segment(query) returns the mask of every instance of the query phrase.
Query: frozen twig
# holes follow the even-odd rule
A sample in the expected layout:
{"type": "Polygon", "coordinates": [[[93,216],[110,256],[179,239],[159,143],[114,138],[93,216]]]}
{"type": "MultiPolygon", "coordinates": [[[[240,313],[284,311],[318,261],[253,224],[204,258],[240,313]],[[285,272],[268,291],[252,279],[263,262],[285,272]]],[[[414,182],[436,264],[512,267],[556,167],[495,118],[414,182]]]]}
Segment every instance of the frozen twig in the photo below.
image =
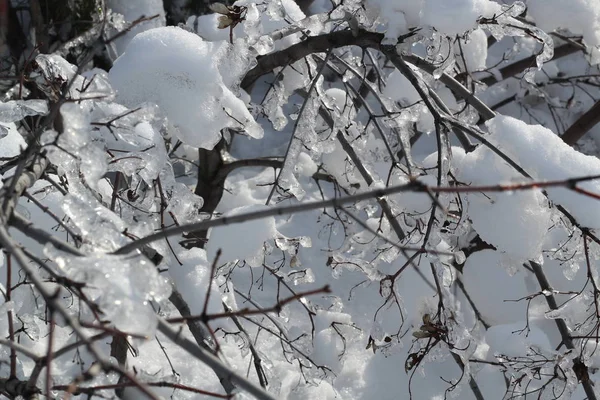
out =
{"type": "Polygon", "coordinates": [[[214,370],[217,375],[225,377],[233,382],[238,387],[246,391],[259,400],[277,400],[274,396],[226,366],[217,358],[213,354],[199,346],[183,336],[181,331],[173,328],[165,321],[161,318],[158,319],[158,330],[183,349],[196,358],[214,370]]]}
{"type": "MultiPolygon", "coordinates": [[[[10,252],[23,270],[27,273],[30,280],[36,289],[44,299],[50,310],[59,314],[64,320],[73,330],[78,337],[86,341],[86,347],[100,365],[102,369],[109,371],[113,370],[125,376],[133,382],[147,398],[158,400],[157,396],[149,390],[133,376],[120,367],[116,366],[106,357],[102,353],[91,340],[90,342],[88,336],[79,323],[64,307],[57,296],[51,293],[40,276],[36,268],[32,267],[24,253],[14,242],[8,233],[6,226],[3,222],[0,226],[0,243],[6,251],[10,252]]],[[[36,382],[29,381],[28,386],[32,390],[35,386],[36,382]]],[[[7,218],[0,216],[0,220],[7,218]]]]}
{"type": "Polygon", "coordinates": [[[359,201],[382,197],[403,192],[420,192],[425,193],[429,191],[436,193],[497,192],[525,190],[555,186],[563,186],[568,188],[575,183],[591,180],[600,179],[599,175],[573,178],[565,180],[528,182],[520,184],[460,187],[453,186],[443,187],[426,186],[414,180],[408,183],[364,192],[340,198],[334,198],[326,200],[297,204],[289,206],[281,206],[253,212],[229,216],[170,228],[139,239],[116,250],[113,254],[126,254],[152,242],[193,230],[198,230],[239,223],[262,218],[283,215],[287,215],[330,207],[338,207],[359,201]]]}

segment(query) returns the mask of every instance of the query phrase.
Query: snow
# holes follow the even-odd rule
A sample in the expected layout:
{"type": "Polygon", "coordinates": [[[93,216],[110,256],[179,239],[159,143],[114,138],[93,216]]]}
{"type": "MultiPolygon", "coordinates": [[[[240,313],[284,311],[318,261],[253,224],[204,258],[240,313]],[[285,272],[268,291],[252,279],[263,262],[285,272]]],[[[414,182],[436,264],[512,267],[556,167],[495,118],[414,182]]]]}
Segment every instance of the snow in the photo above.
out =
{"type": "Polygon", "coordinates": [[[482,316],[487,323],[493,326],[522,322],[527,313],[527,301],[522,299],[530,294],[525,283],[525,273],[520,270],[511,277],[507,271],[507,267],[515,264],[510,263],[498,252],[490,250],[484,250],[473,254],[468,257],[463,269],[462,279],[466,289],[473,301],[477,305],[482,316]],[[488,289],[491,283],[497,290],[488,289]]]}
{"type": "Polygon", "coordinates": [[[416,103],[422,100],[417,91],[407,78],[399,70],[393,70],[393,72],[388,76],[387,83],[383,91],[384,95],[396,101],[403,101],[407,105],[416,103]]]}
{"type": "MultiPolygon", "coordinates": [[[[546,200],[539,189],[512,193],[502,192],[498,193],[470,194],[466,196],[468,203],[468,212],[474,229],[479,233],[483,240],[494,245],[498,250],[506,253],[517,262],[524,262],[531,259],[539,259],[543,242],[550,224],[551,213],[546,200]]],[[[481,146],[474,151],[465,155],[461,163],[457,165],[459,181],[474,185],[487,185],[501,183],[508,183],[518,180],[519,174],[510,166],[487,147],[481,146]]]]}
{"type": "MultiPolygon", "coordinates": [[[[275,221],[271,216],[267,218],[213,228],[209,232],[209,240],[206,247],[207,255],[208,259],[212,261],[216,256],[219,249],[223,252],[218,262],[222,263],[251,257],[260,250],[264,242],[272,238],[276,235],[275,221]]],[[[267,209],[267,206],[259,205],[249,205],[236,208],[223,214],[224,217],[259,211],[267,209]]]]}
{"type": "Polygon", "coordinates": [[[163,8],[163,2],[160,0],[129,1],[115,0],[107,0],[105,5],[114,12],[122,15],[126,26],[142,17],[148,18],[158,16],[150,20],[139,23],[124,35],[116,39],[114,43],[115,51],[117,56],[121,55],[125,50],[129,42],[139,33],[151,29],[164,26],[166,22],[165,12],[163,8]]]}
{"type": "Polygon", "coordinates": [[[149,101],[158,104],[177,130],[178,138],[188,145],[211,149],[217,144],[221,136],[221,129],[228,128],[241,129],[254,138],[260,138],[263,134],[261,127],[257,125],[243,101],[236,97],[230,87],[226,86],[219,71],[220,65],[229,63],[234,56],[239,60],[240,55],[225,42],[206,42],[198,36],[177,27],[165,27],[150,30],[137,35],[129,44],[124,54],[116,60],[109,74],[111,83],[118,93],[118,101],[132,108],[149,101]]]}
{"type": "Polygon", "coordinates": [[[486,65],[487,51],[487,35],[480,27],[470,32],[467,39],[459,38],[460,44],[455,44],[455,55],[457,63],[463,68],[466,66],[467,71],[471,72],[485,69],[486,65]]]}
{"type": "Polygon", "coordinates": [[[14,123],[0,123],[0,132],[6,130],[4,134],[0,134],[0,157],[12,157],[18,155],[21,151],[21,150],[26,148],[26,143],[22,136],[19,133],[14,123]]]}
{"type": "Polygon", "coordinates": [[[409,28],[425,25],[433,27],[439,32],[445,35],[452,36],[461,35],[476,28],[478,17],[491,17],[502,9],[498,3],[488,0],[367,0],[366,3],[374,14],[378,17],[377,21],[385,25],[385,44],[396,44],[398,36],[408,33],[409,28]]]}
{"type": "MultiPolygon", "coordinates": [[[[398,44],[397,51],[418,53],[432,62],[449,53],[447,74],[497,69],[541,51],[539,40],[507,25],[522,11],[518,2],[511,11],[490,0],[379,0],[332,2],[317,0],[304,9],[326,13],[308,18],[292,0],[275,0],[256,4],[246,0],[236,4],[248,7],[246,19],[235,28],[231,44],[228,29],[216,30],[218,15],[190,17],[185,27],[159,27],[125,36],[121,56],[108,74],[93,68],[78,76],[60,112],[62,123],[41,132],[40,142],[52,167],[27,192],[43,206],[21,198],[16,210],[50,235],[78,247],[85,257],[70,256],[11,228],[11,235],[25,248],[45,259],[39,270],[48,291],[60,290],[55,303],[82,322],[107,323],[107,328],[145,335],[147,339],[131,338],[127,366],[140,380],[171,382],[223,393],[223,387],[212,371],[155,330],[157,315],[180,319],[180,312],[168,300],[171,288],[179,292],[193,315],[201,314],[209,297],[208,314],[248,308],[252,314],[219,318],[205,324],[219,346],[218,356],[225,365],[258,383],[253,345],[269,382],[268,391],[279,399],[394,399],[411,394],[413,399],[475,398],[468,381],[472,375],[487,399],[503,397],[507,378],[515,391],[540,388],[557,371],[566,372],[539,396],[550,397],[564,384],[563,398],[585,398],[571,362],[581,352],[594,382],[600,361],[595,342],[575,340],[575,350],[567,350],[554,319],[563,318],[573,337],[596,332],[595,302],[599,249],[591,240],[585,254],[581,231],[556,208],[563,205],[583,228],[600,229],[599,202],[561,186],[521,191],[469,191],[468,187],[530,182],[486,145],[463,149],[451,133],[448,142],[437,143],[432,117],[413,85],[374,49],[369,49],[381,72],[366,99],[372,111],[356,107],[347,85],[360,86],[355,76],[315,78],[321,62],[314,56],[288,64],[241,90],[240,81],[260,56],[284,49],[310,35],[347,29],[349,16],[370,32],[385,32],[385,45],[413,27],[419,28],[411,43],[398,44]],[[212,149],[226,129],[232,144],[221,151],[224,164],[240,161],[224,181],[223,196],[210,219],[214,219],[347,196],[379,188],[408,184],[415,179],[431,188],[441,184],[464,189],[442,194],[433,216],[431,194],[409,190],[385,197],[394,220],[388,220],[381,199],[374,198],[292,214],[274,212],[272,217],[213,227],[203,248],[184,249],[185,237],[174,235],[149,245],[164,258],[155,266],[138,251],[125,255],[111,254],[125,244],[172,226],[185,226],[210,217],[200,212],[204,200],[193,193],[199,163],[197,147],[212,149]],[[554,291],[542,291],[529,262],[537,260],[554,291]],[[401,140],[416,139],[410,159],[398,160],[401,140]],[[334,130],[321,120],[320,106],[332,114],[334,130]],[[308,104],[296,91],[313,87],[308,104]],[[338,131],[354,151],[352,158],[340,143],[338,131]],[[498,25],[476,22],[497,13],[498,25]],[[406,362],[427,349],[418,367],[406,362]],[[70,281],[54,283],[53,273],[77,282],[67,289],[70,281]],[[560,309],[549,310],[546,299],[554,295],[560,309]],[[400,248],[393,221],[405,234],[400,248]],[[487,48],[490,33],[500,39],[487,48]],[[453,356],[463,359],[464,372],[453,356]]],[[[496,110],[501,114],[484,125],[475,111],[434,76],[414,67],[415,75],[445,103],[459,123],[478,132],[537,181],[600,174],[600,161],[564,144],[558,135],[600,98],[589,56],[580,53],[544,64],[533,82],[510,78],[488,88],[468,78],[468,89],[490,105],[514,96],[515,100],[496,110]]],[[[51,337],[56,350],[77,340],[66,320],[58,317],[52,326],[43,300],[12,258],[0,252],[0,276],[6,276],[8,261],[13,265],[11,301],[0,304],[0,332],[7,338],[7,310],[16,314],[19,343],[44,356],[51,337]]],[[[30,128],[41,127],[49,108],[44,100],[18,100],[0,103],[0,167],[5,179],[11,172],[4,159],[18,155],[30,128]]],[[[577,0],[571,4],[547,0],[548,9],[534,10],[538,1],[530,0],[528,19],[582,33],[588,45],[596,33],[596,3],[577,0]]],[[[69,384],[95,361],[83,346],[53,360],[52,376],[56,384],[69,384]]],[[[80,71],[61,57],[41,55],[39,61],[41,72],[31,84],[41,85],[46,96],[56,96],[52,78],[68,79],[80,71]]],[[[113,2],[129,19],[162,7],[162,1],[113,2]]],[[[335,52],[362,74],[368,56],[362,48],[349,46],[335,52]]],[[[205,398],[197,393],[160,387],[158,396],[186,399],[205,398]]],[[[18,355],[17,376],[27,378],[36,362],[18,355]]],[[[89,385],[117,383],[118,374],[99,374],[89,385]]],[[[577,185],[600,194],[598,180],[577,185]]],[[[103,338],[96,345],[108,356],[110,341],[103,338]]],[[[176,324],[182,337],[191,338],[188,327],[176,324]]],[[[7,361],[0,367],[0,377],[9,376],[7,361]]],[[[128,389],[127,397],[140,398],[138,390],[128,389]]],[[[598,155],[593,146],[577,147],[598,155]]],[[[96,394],[114,398],[112,390],[96,394]]],[[[0,355],[10,362],[5,346],[0,355]]],[[[117,15],[108,24],[119,25],[117,15]]]]}
{"type": "Polygon", "coordinates": [[[528,13],[535,21],[538,26],[546,32],[550,32],[561,28],[568,29],[575,34],[583,34],[584,41],[592,46],[600,46],[600,3],[596,0],[571,0],[567,2],[560,0],[527,0],[528,13]]]}
{"type": "MultiPolygon", "coordinates": [[[[499,148],[525,169],[535,180],[559,180],[596,175],[600,175],[600,159],[582,154],[565,143],[556,135],[548,129],[538,125],[528,125],[521,121],[511,117],[498,116],[486,123],[493,139],[499,142],[499,148]]],[[[600,229],[600,210],[597,206],[597,200],[565,188],[547,188],[548,195],[552,201],[563,206],[583,225],[592,228],[600,229]]],[[[600,183],[596,180],[577,184],[577,186],[596,194],[600,193],[600,183]]]]}
{"type": "Polygon", "coordinates": [[[296,172],[304,176],[310,177],[317,172],[318,168],[317,164],[313,161],[307,153],[301,152],[298,156],[297,162],[294,167],[296,172]]]}
{"type": "Polygon", "coordinates": [[[420,23],[421,15],[421,10],[423,6],[423,0],[418,0],[414,1],[408,0],[391,1],[387,0],[368,0],[366,3],[371,6],[376,8],[382,20],[386,22],[388,26],[388,32],[387,36],[391,37],[398,36],[403,33],[406,33],[408,27],[418,26],[420,23]]]}
{"type": "Polygon", "coordinates": [[[424,0],[421,23],[435,27],[439,31],[448,35],[458,35],[463,33],[468,30],[475,28],[477,19],[482,16],[486,17],[490,17],[494,14],[499,12],[500,8],[499,4],[488,0],[424,0]]]}
{"type": "Polygon", "coordinates": [[[316,334],[313,352],[314,358],[317,363],[330,366],[337,372],[341,371],[342,365],[339,360],[339,356],[343,351],[343,344],[342,339],[335,329],[341,326],[351,324],[351,316],[347,314],[320,310],[315,317],[315,328],[316,334]]]}
{"type": "MultiPolygon", "coordinates": [[[[185,252],[184,251],[179,259],[182,265],[169,269],[169,274],[175,287],[177,288],[182,297],[188,301],[191,315],[200,315],[204,309],[204,304],[207,298],[207,293],[211,279],[210,272],[212,260],[208,262],[205,250],[200,249],[193,249],[185,252]]],[[[221,298],[218,288],[213,282],[208,299],[210,300],[206,310],[208,314],[218,313],[222,311],[221,298]]]]}
{"type": "MultiPolygon", "coordinates": [[[[401,72],[395,69],[387,78],[387,83],[383,90],[383,95],[400,104],[407,107],[402,116],[399,118],[401,122],[407,120],[417,122],[417,127],[420,131],[431,132],[434,128],[434,119],[429,110],[424,105],[420,95],[411,83],[408,78],[404,76],[401,72]]],[[[413,72],[418,79],[423,79],[423,76],[419,70],[413,67],[413,72]]]]}

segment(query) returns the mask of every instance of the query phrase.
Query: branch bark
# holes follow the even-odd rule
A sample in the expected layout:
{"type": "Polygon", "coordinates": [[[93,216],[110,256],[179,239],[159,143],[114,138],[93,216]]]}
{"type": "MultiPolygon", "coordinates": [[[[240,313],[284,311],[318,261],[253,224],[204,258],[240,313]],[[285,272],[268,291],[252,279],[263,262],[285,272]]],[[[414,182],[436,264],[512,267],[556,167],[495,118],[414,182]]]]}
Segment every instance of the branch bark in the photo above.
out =
{"type": "MultiPolygon", "coordinates": [[[[514,76],[524,71],[528,68],[536,66],[536,59],[537,55],[532,55],[532,56],[522,59],[504,67],[499,70],[501,76],[504,79],[514,76]]],[[[568,43],[555,47],[553,60],[561,58],[575,53],[581,51],[581,47],[575,45],[570,43],[568,43]]],[[[490,86],[499,82],[494,75],[479,80],[486,85],[490,86]]]]}
{"type": "Polygon", "coordinates": [[[598,101],[584,114],[567,129],[561,137],[564,142],[572,146],[596,125],[600,122],[600,101],[598,101]]]}

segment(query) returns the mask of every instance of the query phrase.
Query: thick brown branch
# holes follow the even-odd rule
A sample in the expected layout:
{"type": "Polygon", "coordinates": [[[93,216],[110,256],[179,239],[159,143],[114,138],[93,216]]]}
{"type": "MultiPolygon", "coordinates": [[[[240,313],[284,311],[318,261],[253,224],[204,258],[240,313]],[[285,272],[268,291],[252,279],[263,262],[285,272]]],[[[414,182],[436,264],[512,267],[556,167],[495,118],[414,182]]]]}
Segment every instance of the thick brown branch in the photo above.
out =
{"type": "MultiPolygon", "coordinates": [[[[534,55],[515,62],[502,68],[499,70],[500,74],[503,79],[509,78],[521,73],[527,69],[536,66],[536,59],[537,55],[534,55]]],[[[557,47],[554,50],[554,54],[553,61],[577,52],[581,50],[581,48],[571,43],[567,43],[557,47]]],[[[483,83],[489,86],[499,82],[494,75],[490,76],[480,80],[483,83]]]]}
{"type": "Polygon", "coordinates": [[[598,101],[584,114],[567,129],[561,137],[564,142],[572,146],[582,137],[596,125],[600,122],[600,101],[598,101]]]}
{"type": "MultiPolygon", "coordinates": [[[[354,36],[350,30],[343,30],[316,36],[309,37],[298,43],[283,50],[259,57],[257,66],[248,72],[242,81],[241,88],[249,88],[259,77],[268,73],[279,67],[291,64],[313,53],[325,52],[331,49],[347,46],[369,47],[378,49],[381,41],[385,36],[380,33],[375,33],[364,30],[359,30],[358,36],[354,36]]],[[[411,33],[406,37],[414,35],[411,33]]]]}

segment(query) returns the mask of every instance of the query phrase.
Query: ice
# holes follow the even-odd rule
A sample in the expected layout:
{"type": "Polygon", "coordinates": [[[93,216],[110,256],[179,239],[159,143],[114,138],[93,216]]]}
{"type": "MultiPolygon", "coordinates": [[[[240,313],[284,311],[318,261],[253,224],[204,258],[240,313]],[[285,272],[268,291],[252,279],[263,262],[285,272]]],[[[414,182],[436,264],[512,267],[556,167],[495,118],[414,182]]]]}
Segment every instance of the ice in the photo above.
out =
{"type": "Polygon", "coordinates": [[[48,104],[46,100],[19,100],[15,101],[10,101],[3,103],[0,102],[0,122],[7,123],[15,122],[29,116],[44,115],[48,115],[48,104]]]}
{"type": "Polygon", "coordinates": [[[96,256],[77,257],[63,254],[50,245],[45,247],[45,254],[56,263],[58,270],[74,281],[87,284],[83,290],[91,301],[97,302],[105,317],[111,321],[116,328],[125,332],[138,333],[146,335],[151,334],[156,325],[156,316],[148,301],[160,302],[168,299],[171,289],[164,278],[160,276],[155,266],[141,255],[130,255],[118,256],[103,254],[96,256]]]}
{"type": "MultiPolygon", "coordinates": [[[[356,111],[353,103],[347,92],[343,90],[336,88],[331,88],[326,90],[322,99],[325,105],[330,108],[336,107],[342,116],[349,119],[354,119],[356,115],[356,111]]],[[[355,76],[351,75],[353,77],[355,76]]]]}
{"type": "Polygon", "coordinates": [[[79,77],[75,79],[77,68],[62,57],[58,55],[52,54],[48,55],[44,54],[40,54],[35,58],[36,64],[29,78],[33,80],[38,88],[39,88],[47,95],[49,99],[56,101],[60,96],[65,84],[75,78],[71,86],[69,96],[76,99],[81,94],[75,88],[80,89],[83,78],[79,77]]]}
{"type": "Polygon", "coordinates": [[[305,18],[306,16],[299,7],[294,0],[280,0],[285,13],[285,17],[290,19],[293,21],[299,21],[305,18]]]}
{"type": "Polygon", "coordinates": [[[142,169],[138,172],[141,178],[150,184],[158,177],[161,170],[167,157],[166,149],[160,134],[154,130],[150,123],[146,122],[141,122],[135,126],[135,133],[141,137],[147,138],[153,145],[152,149],[151,149],[137,153],[142,159],[142,169]]]}
{"type": "MultiPolygon", "coordinates": [[[[238,40],[246,46],[250,47],[259,54],[265,54],[274,50],[282,50],[299,41],[301,34],[295,24],[304,20],[305,16],[293,0],[280,0],[269,2],[267,6],[244,0],[236,2],[236,5],[247,7],[245,20],[234,28],[233,33],[234,43],[238,44],[238,40]],[[271,36],[274,32],[287,29],[291,30],[290,34],[278,36],[275,41],[271,36]]],[[[229,29],[218,29],[218,22],[219,14],[214,13],[206,15],[190,17],[186,22],[186,27],[197,33],[204,39],[210,41],[230,41],[229,29]]]]}
{"type": "Polygon", "coordinates": [[[98,68],[94,68],[80,74],[85,78],[85,87],[88,87],[83,95],[77,97],[90,98],[101,98],[105,102],[114,101],[115,93],[110,84],[107,72],[98,68]]]}
{"type": "Polygon", "coordinates": [[[171,165],[166,165],[161,171],[159,175],[163,192],[168,205],[165,211],[172,213],[180,224],[187,223],[197,222],[201,220],[200,210],[204,204],[204,200],[200,197],[192,192],[187,186],[182,183],[175,180],[171,165]]]}
{"type": "MultiPolygon", "coordinates": [[[[103,149],[95,145],[89,135],[90,117],[92,106],[88,101],[80,104],[74,103],[66,103],[60,109],[64,127],[63,132],[55,139],[59,147],[49,146],[48,156],[51,161],[62,168],[67,173],[81,175],[86,186],[93,189],[97,189],[98,182],[103,176],[107,169],[107,163],[103,149]]],[[[44,140],[49,143],[51,136],[47,135],[44,140]]]]}
{"type": "Polygon", "coordinates": [[[5,157],[10,157],[15,156],[21,153],[21,150],[26,148],[26,143],[23,137],[19,133],[14,123],[8,123],[6,124],[0,124],[0,129],[6,129],[4,135],[0,134],[0,158],[5,157]]]}
{"type": "MultiPolygon", "coordinates": [[[[410,178],[435,188],[441,170],[441,185],[459,187],[528,181],[483,145],[473,152],[442,144],[439,167],[435,135],[422,135],[408,161],[412,178],[403,165],[391,165],[402,143],[406,149],[413,134],[434,130],[431,114],[410,81],[379,57],[382,74],[371,87],[382,92],[388,82],[382,107],[375,95],[366,96],[372,110],[356,109],[347,86],[361,83],[349,72],[344,80],[328,75],[313,88],[305,110],[299,113],[303,95],[319,69],[318,54],[274,71],[274,75],[257,80],[251,93],[238,87],[257,57],[318,33],[350,30],[349,16],[373,33],[385,32],[385,43],[394,43],[399,34],[418,26],[414,41],[398,48],[442,63],[434,77],[454,61],[470,72],[498,64],[507,46],[518,44],[508,64],[542,50],[540,43],[548,38],[532,28],[539,41],[531,36],[492,45],[488,58],[486,32],[476,26],[479,16],[490,17],[488,7],[498,10],[501,2],[484,0],[315,0],[309,8],[326,14],[306,20],[291,0],[253,3],[249,0],[236,3],[248,6],[247,18],[234,29],[234,43],[229,43],[229,29],[216,30],[216,15],[190,19],[211,44],[190,32],[167,27],[140,33],[117,64],[109,78],[121,77],[118,98],[126,105],[115,104],[106,74],[98,70],[79,76],[71,94],[96,77],[84,95],[103,96],[100,100],[67,101],[60,112],[64,129],[45,133],[43,143],[52,166],[47,173],[58,182],[68,182],[69,196],[64,197],[42,180],[29,190],[77,234],[82,234],[81,250],[91,255],[86,258],[68,257],[48,246],[48,267],[84,283],[83,294],[101,306],[101,318],[125,331],[141,332],[153,339],[154,312],[167,317],[179,316],[167,299],[169,278],[187,302],[193,315],[201,314],[210,289],[209,313],[222,312],[222,300],[235,310],[253,306],[240,293],[250,296],[256,307],[270,307],[291,294],[281,284],[287,284],[299,294],[328,285],[332,296],[316,293],[284,307],[283,312],[239,318],[248,336],[238,337],[229,317],[209,323],[220,346],[219,358],[257,383],[248,343],[254,342],[269,380],[269,390],[280,399],[346,399],[402,397],[410,383],[414,398],[473,398],[468,382],[471,374],[488,399],[501,397],[506,390],[503,371],[508,378],[513,371],[495,363],[494,353],[525,357],[533,346],[571,375],[573,354],[563,357],[554,320],[544,318],[550,293],[562,304],[571,297],[567,290],[582,290],[587,276],[580,232],[554,209],[558,203],[577,213],[577,222],[586,228],[600,223],[597,203],[565,188],[548,188],[549,200],[540,190],[442,195],[427,246],[444,254],[420,254],[392,283],[387,277],[401,269],[407,258],[344,214],[323,209],[212,228],[205,249],[183,250],[175,236],[152,245],[165,257],[157,269],[138,255],[117,257],[107,254],[136,238],[155,234],[162,226],[185,224],[206,217],[200,214],[203,200],[191,191],[196,174],[197,146],[211,147],[223,135],[234,140],[231,155],[223,153],[226,162],[261,158],[231,172],[214,218],[267,209],[264,205],[279,170],[272,162],[281,162],[294,128],[293,142],[279,183],[307,203],[407,183],[410,178]],[[413,339],[426,312],[450,329],[448,343],[413,339]],[[521,262],[545,256],[543,269],[556,290],[543,290],[521,262]],[[414,375],[403,372],[407,354],[435,343],[414,375]],[[339,128],[371,178],[366,181],[336,137],[339,128]],[[250,114],[267,126],[266,114],[278,132],[270,130],[261,142],[241,136],[262,136],[250,114]],[[324,106],[333,117],[333,132],[324,124],[318,108],[324,106]],[[318,368],[291,347],[296,346],[336,374],[318,368]],[[223,250],[213,283],[209,274],[218,248],[223,250]],[[462,372],[448,351],[472,361],[462,372]],[[471,299],[484,320],[492,325],[487,333],[468,303],[471,299]],[[373,121],[381,124],[392,149],[391,155],[373,121]],[[376,347],[365,349],[372,324],[376,347]],[[311,178],[317,172],[331,176],[333,183],[311,178]],[[277,276],[262,272],[261,264],[277,269],[277,276]],[[167,159],[179,137],[186,142],[167,159]],[[454,285],[462,278],[468,297],[454,285]],[[268,85],[272,90],[263,104],[258,105],[268,85]],[[513,331],[531,329],[529,339],[513,331]],[[480,250],[479,243],[494,246],[495,250],[480,250]],[[447,264],[462,263],[461,273],[447,264]],[[459,43],[465,57],[455,57],[459,43]],[[459,388],[444,393],[454,381],[459,388]],[[558,240],[551,232],[565,231],[558,240]],[[281,340],[268,330],[281,331],[281,340]],[[121,185],[112,187],[116,175],[121,185]]],[[[600,162],[559,146],[549,132],[499,117],[488,124],[489,134],[483,135],[534,176],[535,180],[599,173],[600,162]]],[[[551,124],[547,110],[526,104],[529,99],[550,104],[557,113],[557,122],[568,122],[590,106],[596,96],[588,96],[575,108],[563,108],[567,92],[580,86],[561,86],[552,93],[546,84],[558,79],[590,75],[583,54],[546,65],[536,78],[540,92],[513,78],[490,96],[479,83],[468,88],[491,105],[517,93],[517,102],[499,111],[517,116],[514,104],[526,105],[529,117],[551,124]]],[[[171,381],[223,393],[218,379],[171,341],[132,341],[139,357],[128,357],[128,369],[135,368],[142,380],[171,381]]],[[[406,192],[386,197],[396,220],[406,229],[406,245],[420,247],[433,203],[426,193],[406,192]]],[[[46,347],[48,326],[29,285],[15,286],[12,297],[16,310],[30,315],[22,323],[46,347]]],[[[397,239],[375,199],[344,205],[372,229],[395,242],[397,239]]],[[[478,123],[478,114],[430,75],[416,72],[417,78],[436,91],[461,122],[478,123]]],[[[550,317],[566,316],[573,337],[596,323],[576,325],[589,316],[590,286],[568,305],[571,307],[547,314],[550,317]]],[[[83,351],[83,364],[73,364],[71,354],[53,361],[53,378],[69,383],[92,361],[83,351]]],[[[0,157],[16,155],[25,143],[14,123],[7,123],[7,137],[0,138],[0,157]]],[[[59,299],[81,321],[91,321],[93,314],[64,289],[59,299]]],[[[19,204],[39,228],[49,229],[57,224],[24,199],[19,204]]],[[[525,33],[506,24],[523,11],[504,7],[498,31],[511,36],[525,33]]],[[[338,55],[362,73],[364,55],[360,47],[348,47],[338,55]]],[[[72,341],[74,333],[59,319],[53,338],[55,350],[72,341]]],[[[55,62],[56,84],[73,74],[63,59],[41,59],[55,62]]],[[[161,387],[156,397],[193,397],[196,395],[161,387]]],[[[0,329],[6,338],[6,307],[0,310],[0,329]]],[[[47,85],[49,99],[61,86],[47,85]]],[[[116,383],[116,374],[97,378],[116,383]]],[[[148,6],[137,0],[120,6],[148,6]]],[[[53,76],[37,75],[41,85],[53,76]]],[[[599,193],[594,183],[580,186],[599,193]]],[[[24,345],[29,345],[27,335],[20,334],[24,345]]],[[[13,273],[15,284],[25,278],[13,273]]],[[[483,29],[495,30],[480,19],[483,29]]],[[[282,205],[299,203],[289,198],[282,205]]],[[[113,17],[113,24],[127,24],[113,17]]]]}
{"type": "Polygon", "coordinates": [[[455,61],[463,68],[470,72],[485,69],[487,56],[487,36],[481,28],[477,28],[468,34],[467,39],[459,39],[460,45],[456,42],[455,47],[455,61]]]}
{"type": "Polygon", "coordinates": [[[301,285],[315,282],[315,276],[311,268],[301,269],[302,270],[295,269],[291,271],[287,274],[286,281],[291,282],[292,285],[297,286],[301,285]]]}
{"type": "MultiPolygon", "coordinates": [[[[157,103],[167,115],[170,121],[177,129],[178,138],[187,144],[208,149],[212,149],[221,138],[221,129],[228,128],[244,131],[251,136],[257,138],[262,137],[262,129],[256,123],[243,102],[226,85],[219,69],[221,64],[235,63],[227,49],[229,44],[225,42],[212,43],[204,41],[200,37],[180,28],[172,27],[164,27],[150,30],[137,35],[130,43],[125,52],[115,63],[109,74],[112,85],[117,89],[119,101],[133,108],[145,102],[157,103]]],[[[232,82],[232,77],[228,76],[228,81],[232,82]]]]}
{"type": "Polygon", "coordinates": [[[314,67],[314,63],[307,59],[307,61],[298,61],[280,71],[273,71],[279,74],[280,79],[275,86],[269,93],[264,104],[264,110],[267,116],[272,123],[275,129],[280,130],[286,126],[287,122],[287,117],[282,108],[289,98],[296,90],[309,87],[314,67]]]}
{"type": "MultiPolygon", "coordinates": [[[[303,197],[305,193],[298,180],[297,173],[302,171],[298,167],[298,160],[305,148],[310,148],[314,153],[319,154],[329,145],[332,140],[323,140],[319,138],[315,130],[319,120],[318,111],[321,103],[317,95],[314,94],[306,99],[301,109],[293,131],[293,137],[290,142],[286,152],[284,164],[280,172],[278,179],[278,185],[299,199],[303,197]]],[[[316,165],[312,166],[308,163],[310,159],[303,157],[301,162],[307,166],[309,170],[316,170],[316,165]]],[[[316,84],[320,85],[321,81],[316,84]]],[[[301,173],[304,175],[306,171],[301,173]]]]}
{"type": "Polygon", "coordinates": [[[62,207],[66,215],[70,218],[81,234],[88,237],[88,244],[91,250],[96,252],[113,251],[126,244],[125,238],[121,233],[126,229],[126,225],[119,217],[103,206],[92,196],[82,193],[78,196],[72,195],[67,195],[62,203],[62,207]]]}
{"type": "Polygon", "coordinates": [[[542,66],[546,62],[550,61],[554,55],[554,43],[551,37],[544,31],[538,27],[514,18],[517,12],[522,9],[520,2],[515,2],[515,6],[502,6],[502,12],[495,17],[493,22],[485,24],[486,29],[488,29],[495,38],[499,40],[505,35],[516,37],[523,37],[523,39],[515,43],[515,50],[519,50],[523,43],[527,43],[538,48],[530,50],[536,55],[536,66],[529,68],[524,71],[524,77],[527,82],[534,83],[533,79],[536,73],[542,66]],[[541,50],[539,48],[541,43],[541,50]]]}

